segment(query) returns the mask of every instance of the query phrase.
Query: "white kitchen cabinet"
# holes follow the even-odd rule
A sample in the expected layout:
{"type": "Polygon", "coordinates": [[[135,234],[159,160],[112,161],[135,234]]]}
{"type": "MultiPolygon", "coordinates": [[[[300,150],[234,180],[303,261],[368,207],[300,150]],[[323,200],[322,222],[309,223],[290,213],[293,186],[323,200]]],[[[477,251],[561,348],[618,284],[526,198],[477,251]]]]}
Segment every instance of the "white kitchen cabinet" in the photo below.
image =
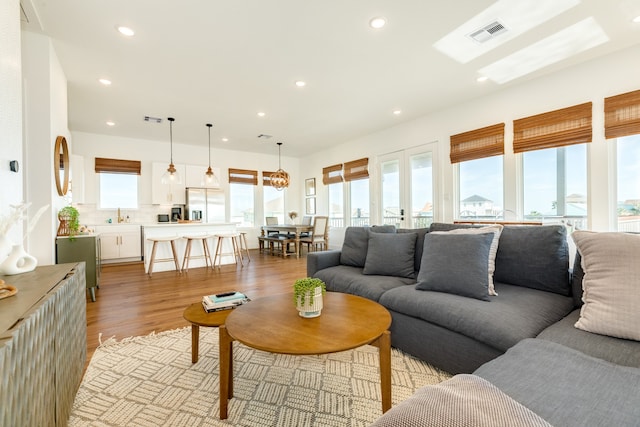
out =
{"type": "Polygon", "coordinates": [[[186,165],[186,177],[185,182],[187,188],[220,188],[221,177],[220,172],[220,168],[212,167],[214,174],[218,179],[218,185],[208,185],[205,179],[205,173],[209,167],[207,166],[186,165]]]}
{"type": "Polygon", "coordinates": [[[140,261],[142,256],[141,233],[141,229],[139,225],[127,224],[119,225],[96,226],[96,233],[100,233],[101,251],[101,260],[106,263],[111,262],[140,261]]]}
{"type": "Polygon", "coordinates": [[[168,167],[168,163],[152,162],[152,204],[169,205],[177,205],[186,204],[185,192],[186,184],[185,186],[186,169],[185,165],[176,164],[174,165],[182,180],[181,184],[162,184],[161,180],[168,167]]]}

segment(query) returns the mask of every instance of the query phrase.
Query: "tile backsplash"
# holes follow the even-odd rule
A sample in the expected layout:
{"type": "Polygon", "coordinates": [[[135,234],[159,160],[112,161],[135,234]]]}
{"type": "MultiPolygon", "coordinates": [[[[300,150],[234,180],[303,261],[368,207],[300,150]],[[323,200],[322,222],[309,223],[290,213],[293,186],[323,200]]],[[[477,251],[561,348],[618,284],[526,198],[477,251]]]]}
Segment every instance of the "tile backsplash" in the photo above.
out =
{"type": "MultiPolygon", "coordinates": [[[[142,205],[135,209],[121,209],[120,213],[126,222],[138,224],[142,224],[157,223],[157,214],[170,214],[171,210],[171,206],[157,205],[142,205]]],[[[100,225],[108,223],[110,218],[112,223],[117,223],[117,209],[98,209],[95,204],[73,204],[78,209],[80,216],[79,221],[81,225],[91,226],[100,225]]]]}

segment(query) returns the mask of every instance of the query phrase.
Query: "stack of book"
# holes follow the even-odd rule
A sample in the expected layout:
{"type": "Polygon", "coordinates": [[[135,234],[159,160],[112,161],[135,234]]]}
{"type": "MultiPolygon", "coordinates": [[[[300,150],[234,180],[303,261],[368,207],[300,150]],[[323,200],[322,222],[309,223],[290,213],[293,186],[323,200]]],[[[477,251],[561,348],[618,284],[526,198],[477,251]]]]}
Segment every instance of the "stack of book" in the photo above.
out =
{"type": "Polygon", "coordinates": [[[209,313],[218,311],[231,309],[250,301],[248,297],[242,293],[235,291],[229,292],[205,296],[202,298],[202,304],[205,311],[209,313]]]}

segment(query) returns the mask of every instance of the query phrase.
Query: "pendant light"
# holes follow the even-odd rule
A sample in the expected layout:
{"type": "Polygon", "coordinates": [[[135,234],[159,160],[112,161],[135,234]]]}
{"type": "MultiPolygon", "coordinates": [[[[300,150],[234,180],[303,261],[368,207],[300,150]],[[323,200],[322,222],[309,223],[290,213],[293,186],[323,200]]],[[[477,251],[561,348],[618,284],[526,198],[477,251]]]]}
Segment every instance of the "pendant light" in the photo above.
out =
{"type": "Polygon", "coordinates": [[[289,186],[289,174],[282,169],[281,166],[280,149],[283,142],[277,142],[278,147],[279,169],[270,176],[270,180],[271,184],[276,190],[280,191],[289,186]]]}
{"type": "Polygon", "coordinates": [[[175,167],[173,163],[172,150],[172,124],[175,119],[171,117],[166,118],[170,124],[170,145],[171,155],[170,162],[169,166],[166,171],[162,176],[161,180],[162,184],[179,184],[182,182],[181,177],[179,173],[175,167]]]}
{"type": "Polygon", "coordinates": [[[212,170],[211,165],[211,130],[212,124],[210,123],[205,124],[208,128],[208,135],[209,157],[209,165],[204,177],[205,183],[208,186],[219,187],[219,181],[217,177],[212,170]]]}

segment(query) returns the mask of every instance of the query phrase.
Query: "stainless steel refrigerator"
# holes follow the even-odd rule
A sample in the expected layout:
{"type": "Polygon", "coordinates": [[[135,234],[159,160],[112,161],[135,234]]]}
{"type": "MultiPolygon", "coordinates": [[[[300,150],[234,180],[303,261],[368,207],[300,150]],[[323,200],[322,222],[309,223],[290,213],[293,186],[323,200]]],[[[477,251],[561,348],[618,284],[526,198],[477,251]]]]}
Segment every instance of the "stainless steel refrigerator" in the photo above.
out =
{"type": "Polygon", "coordinates": [[[221,223],[225,222],[225,200],[224,191],[218,189],[196,188],[191,187],[186,189],[186,215],[189,220],[201,221],[204,223],[221,223]]]}

